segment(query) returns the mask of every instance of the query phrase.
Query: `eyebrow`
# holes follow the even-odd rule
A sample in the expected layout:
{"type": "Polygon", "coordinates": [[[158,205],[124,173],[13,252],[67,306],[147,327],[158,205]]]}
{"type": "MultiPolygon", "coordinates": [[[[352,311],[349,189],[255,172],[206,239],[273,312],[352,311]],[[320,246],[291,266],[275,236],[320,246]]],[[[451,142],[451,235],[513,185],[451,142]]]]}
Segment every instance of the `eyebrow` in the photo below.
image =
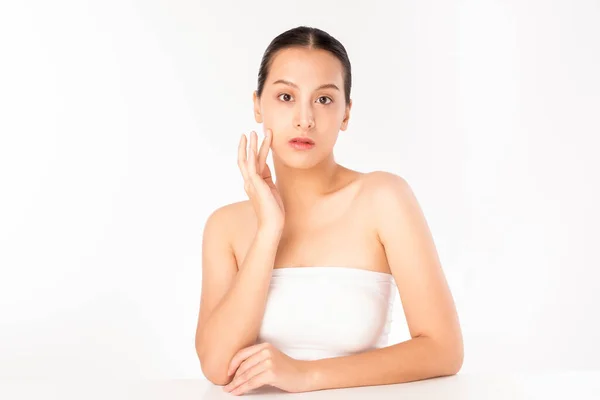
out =
{"type": "MultiPolygon", "coordinates": [[[[299,88],[297,85],[292,82],[282,79],[280,79],[275,81],[271,84],[277,84],[279,83],[288,85],[293,87],[297,89],[299,88]]],[[[314,90],[318,90],[328,88],[334,89],[340,91],[340,90],[337,85],[336,85],[332,83],[328,83],[330,84],[325,84],[321,85],[314,90]]]]}

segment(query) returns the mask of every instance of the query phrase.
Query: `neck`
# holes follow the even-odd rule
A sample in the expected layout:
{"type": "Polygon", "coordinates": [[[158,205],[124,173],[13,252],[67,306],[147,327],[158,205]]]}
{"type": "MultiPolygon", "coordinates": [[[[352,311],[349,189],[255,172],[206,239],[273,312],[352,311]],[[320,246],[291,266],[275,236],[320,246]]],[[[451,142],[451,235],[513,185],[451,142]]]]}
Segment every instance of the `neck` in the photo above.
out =
{"type": "Polygon", "coordinates": [[[333,154],[329,154],[331,155],[313,167],[308,169],[300,169],[287,166],[275,156],[273,158],[274,167],[276,178],[276,186],[281,196],[286,213],[310,208],[319,200],[332,191],[336,185],[336,179],[342,167],[335,162],[333,154]]]}

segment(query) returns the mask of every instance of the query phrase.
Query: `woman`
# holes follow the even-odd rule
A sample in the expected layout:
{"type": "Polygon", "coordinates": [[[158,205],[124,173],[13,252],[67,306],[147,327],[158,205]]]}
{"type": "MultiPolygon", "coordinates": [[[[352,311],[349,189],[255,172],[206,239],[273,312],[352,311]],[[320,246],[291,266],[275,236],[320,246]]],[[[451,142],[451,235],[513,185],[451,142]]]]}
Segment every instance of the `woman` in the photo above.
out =
{"type": "Polygon", "coordinates": [[[257,133],[239,138],[238,163],[249,200],[226,205],[214,211],[207,220],[203,237],[202,289],[195,345],[203,373],[212,382],[237,395],[268,384],[289,392],[398,383],[454,374],[462,367],[463,353],[462,335],[452,296],[446,282],[427,223],[408,183],[398,175],[381,171],[363,173],[341,166],[334,159],[333,149],[340,130],[347,130],[351,107],[351,68],[345,48],[334,38],[317,28],[298,27],[275,37],[265,52],[260,67],[257,90],[253,94],[255,121],[263,124],[265,137],[259,149],[257,133]],[[399,292],[412,339],[387,346],[394,292],[399,292]],[[275,184],[265,159],[271,149],[276,180],[275,184]]]}

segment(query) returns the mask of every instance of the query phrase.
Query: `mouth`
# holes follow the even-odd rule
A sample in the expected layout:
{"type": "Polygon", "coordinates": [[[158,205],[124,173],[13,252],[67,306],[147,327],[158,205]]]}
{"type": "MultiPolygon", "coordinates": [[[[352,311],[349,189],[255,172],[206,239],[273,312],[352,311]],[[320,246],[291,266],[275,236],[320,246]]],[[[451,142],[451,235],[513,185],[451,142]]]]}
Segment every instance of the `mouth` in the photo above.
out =
{"type": "Polygon", "coordinates": [[[297,143],[314,145],[315,144],[313,140],[307,137],[297,137],[292,139],[288,142],[293,143],[297,143]]]}
{"type": "Polygon", "coordinates": [[[313,148],[315,144],[313,140],[309,138],[299,137],[297,137],[290,140],[289,143],[294,149],[301,150],[305,150],[313,148]]]}

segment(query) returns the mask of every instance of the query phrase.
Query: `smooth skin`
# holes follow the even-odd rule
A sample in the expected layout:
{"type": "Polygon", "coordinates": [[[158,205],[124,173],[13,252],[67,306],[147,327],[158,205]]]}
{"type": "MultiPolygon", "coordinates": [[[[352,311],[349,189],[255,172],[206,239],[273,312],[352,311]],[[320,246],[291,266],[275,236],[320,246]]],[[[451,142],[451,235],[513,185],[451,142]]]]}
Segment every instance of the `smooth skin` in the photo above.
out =
{"type": "Polygon", "coordinates": [[[255,121],[264,125],[265,138],[258,150],[256,132],[250,132],[249,145],[245,135],[241,136],[238,151],[238,164],[249,200],[226,205],[214,211],[208,219],[203,236],[203,280],[196,339],[196,347],[203,371],[209,380],[238,396],[263,385],[272,385],[290,393],[335,388],[399,383],[458,373],[463,363],[463,341],[457,313],[426,219],[410,186],[401,176],[383,171],[361,173],[342,166],[334,160],[333,149],[340,131],[346,131],[352,105],[344,102],[342,66],[338,59],[323,50],[292,48],[280,52],[274,58],[262,96],[253,93],[255,121]],[[391,273],[397,285],[411,336],[410,340],[383,348],[343,357],[312,361],[294,360],[269,343],[256,343],[268,291],[270,271],[275,268],[319,266],[334,265],[391,273]],[[316,142],[315,148],[298,152],[287,141],[296,136],[308,136],[316,142]],[[266,160],[270,149],[277,179],[275,184],[266,160]]]}

